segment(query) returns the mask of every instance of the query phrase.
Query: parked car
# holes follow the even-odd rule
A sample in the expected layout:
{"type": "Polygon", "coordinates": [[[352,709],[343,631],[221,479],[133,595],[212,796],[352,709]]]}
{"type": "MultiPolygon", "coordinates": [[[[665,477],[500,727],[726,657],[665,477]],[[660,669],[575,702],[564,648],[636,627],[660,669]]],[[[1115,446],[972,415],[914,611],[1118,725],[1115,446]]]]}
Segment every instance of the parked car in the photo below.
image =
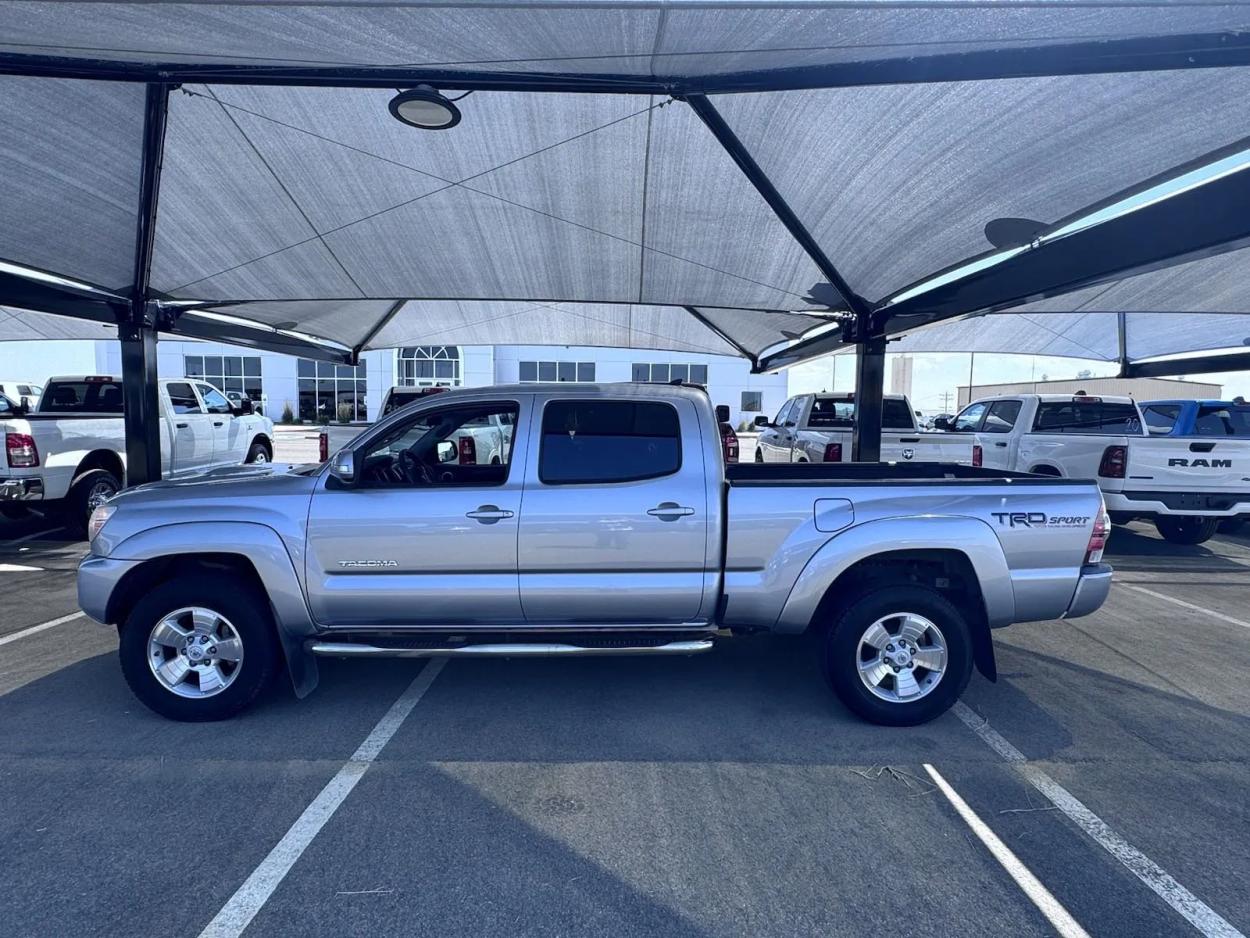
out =
{"type": "MultiPolygon", "coordinates": [[[[92,510],[119,491],[124,486],[126,457],[121,378],[105,375],[50,378],[36,412],[2,417],[6,458],[0,469],[0,511],[9,518],[21,516],[33,507],[43,510],[62,511],[69,526],[84,531],[92,510]]],[[[161,463],[163,476],[176,477],[201,472],[216,466],[272,461],[273,424],[266,418],[232,406],[222,393],[205,382],[192,379],[160,380],[158,394],[161,420],[161,463]]]]}
{"type": "Polygon", "coordinates": [[[247,707],[284,664],[300,697],[317,685],[317,657],[377,657],[686,654],[708,650],[719,632],[821,633],[821,664],[832,689],[856,714],[883,724],[916,724],[942,714],[963,692],[974,664],[992,679],[995,671],[991,630],[1016,622],[1080,616],[1099,608],[1110,587],[1111,569],[1101,561],[1107,526],[1097,485],[953,465],[725,465],[714,411],[707,395],[691,388],[644,384],[582,386],[524,384],[447,392],[394,412],[321,467],[218,469],[201,480],[160,482],[125,491],[94,512],[90,553],[79,566],[78,599],[89,617],[119,627],[121,669],[137,697],[158,713],[182,721],[225,718],[247,707]],[[443,458],[461,451],[464,429],[482,423],[516,428],[498,463],[443,458]]]}
{"type": "Polygon", "coordinates": [[[1250,511],[1250,488],[1242,481],[1250,464],[1250,440],[1229,438],[1218,443],[1147,434],[1137,405],[1129,397],[1020,394],[974,401],[955,418],[949,429],[973,435],[986,467],[1098,481],[1113,520],[1120,524],[1136,518],[1151,519],[1164,539],[1177,544],[1198,544],[1212,537],[1220,520],[1250,511]]]}
{"type": "MultiPolygon", "coordinates": [[[[761,428],[756,447],[755,462],[796,462],[833,463],[850,461],[856,408],[854,394],[807,394],[790,398],[782,407],[774,421],[758,418],[755,423],[761,428]]],[[[887,395],[883,398],[881,453],[882,461],[951,462],[972,463],[972,447],[968,440],[943,434],[922,431],[917,424],[914,410],[904,395],[887,395]]]]}
{"type": "Polygon", "coordinates": [[[27,382],[9,381],[0,381],[0,393],[14,403],[26,409],[32,409],[36,407],[42,394],[43,386],[27,382]]]}

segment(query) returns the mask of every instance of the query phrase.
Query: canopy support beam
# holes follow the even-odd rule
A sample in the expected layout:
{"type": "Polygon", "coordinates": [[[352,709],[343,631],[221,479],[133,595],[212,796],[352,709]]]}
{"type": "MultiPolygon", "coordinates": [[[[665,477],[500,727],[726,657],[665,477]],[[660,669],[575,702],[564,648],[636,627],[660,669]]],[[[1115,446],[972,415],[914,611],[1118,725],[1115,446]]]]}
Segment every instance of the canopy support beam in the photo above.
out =
{"type": "Polygon", "coordinates": [[[856,359],[857,369],[852,447],[852,460],[856,462],[879,462],[881,458],[881,432],[883,415],[884,367],[887,338],[883,335],[876,335],[858,340],[856,359]]]}
{"type": "Polygon", "coordinates": [[[702,95],[690,95],[685,99],[721,145],[726,150],[785,227],[804,250],[853,313],[859,315],[868,313],[870,308],[867,302],[853,291],[808,230],[754,158],[707,97],[702,95]]]}
{"type": "Polygon", "coordinates": [[[169,84],[149,83],[146,90],[139,200],[134,257],[134,276],[129,298],[129,307],[117,328],[121,346],[122,376],[127,465],[127,483],[133,485],[159,480],[161,476],[161,428],[158,396],[157,349],[158,305],[148,301],[149,280],[155,229],[160,174],[168,110],[169,84]]]}
{"type": "Polygon", "coordinates": [[[735,340],[702,314],[693,306],[684,306],[685,310],[693,317],[715,335],[735,349],[752,364],[753,373],[758,364],[758,357],[750,350],[735,340]]]}
{"type": "Polygon", "coordinates": [[[377,322],[366,334],[362,340],[353,349],[350,363],[354,365],[358,364],[360,355],[377,336],[393,319],[403,308],[408,300],[401,299],[396,302],[377,322]]]}
{"type": "Polygon", "coordinates": [[[1121,372],[1121,377],[1131,378],[1152,377],[1161,377],[1235,371],[1250,369],[1250,352],[1223,353],[1155,361],[1129,363],[1121,372]]]}
{"type": "Polygon", "coordinates": [[[1119,372],[1119,377],[1125,377],[1129,362],[1127,350],[1126,323],[1126,313],[1120,312],[1116,314],[1117,318],[1117,341],[1119,372]]]}

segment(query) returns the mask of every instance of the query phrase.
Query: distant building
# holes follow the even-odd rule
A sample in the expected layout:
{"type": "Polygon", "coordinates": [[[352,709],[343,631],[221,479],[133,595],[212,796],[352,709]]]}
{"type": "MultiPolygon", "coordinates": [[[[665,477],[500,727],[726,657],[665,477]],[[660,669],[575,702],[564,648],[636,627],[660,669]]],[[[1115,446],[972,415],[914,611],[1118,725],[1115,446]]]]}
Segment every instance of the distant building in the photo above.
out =
{"type": "MultiPolygon", "coordinates": [[[[551,346],[475,346],[429,345],[365,352],[359,366],[337,365],[218,343],[162,338],[158,343],[158,374],[162,377],[200,376],[226,391],[239,391],[264,404],[266,414],[277,420],[288,403],[297,418],[314,422],[335,420],[342,404],[358,422],[376,419],[383,395],[394,385],[469,387],[532,381],[583,382],[666,381],[679,380],[706,385],[714,404],[728,404],[734,425],[761,414],[773,416],[788,397],[786,373],[753,375],[746,360],[728,356],[628,349],[551,346]]],[[[112,339],[0,343],[0,380],[20,380],[43,384],[51,375],[83,373],[121,374],[120,344],[112,339]]]]}
{"type": "Polygon", "coordinates": [[[974,385],[970,396],[968,386],[958,386],[958,407],[962,408],[971,401],[982,398],[1025,393],[1066,394],[1084,391],[1091,395],[1128,396],[1138,400],[1169,399],[1218,399],[1222,397],[1223,388],[1220,384],[1164,378],[1145,378],[1088,377],[1063,380],[1032,381],[996,384],[974,385]]]}

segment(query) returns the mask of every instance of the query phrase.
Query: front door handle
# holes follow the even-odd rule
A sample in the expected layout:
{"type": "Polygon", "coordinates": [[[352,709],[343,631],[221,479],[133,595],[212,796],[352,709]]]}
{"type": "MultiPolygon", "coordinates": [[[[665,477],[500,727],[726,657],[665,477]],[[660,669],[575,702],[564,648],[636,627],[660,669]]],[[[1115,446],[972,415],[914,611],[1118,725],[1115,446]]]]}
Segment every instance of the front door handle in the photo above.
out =
{"type": "Polygon", "coordinates": [[[498,506],[487,504],[466,513],[466,517],[476,520],[483,524],[494,524],[501,520],[514,517],[514,512],[498,508],[498,506]]]}
{"type": "Polygon", "coordinates": [[[681,506],[674,502],[664,502],[658,506],[647,511],[648,515],[658,518],[663,521],[674,521],[681,517],[694,514],[694,509],[690,507],[681,506]]]}
{"type": "Polygon", "coordinates": [[[178,429],[185,429],[189,427],[189,424],[185,423],[176,423],[175,426],[178,429]]]}
{"type": "Polygon", "coordinates": [[[994,446],[1002,448],[1006,448],[1008,444],[1005,442],[995,442],[994,446]]]}

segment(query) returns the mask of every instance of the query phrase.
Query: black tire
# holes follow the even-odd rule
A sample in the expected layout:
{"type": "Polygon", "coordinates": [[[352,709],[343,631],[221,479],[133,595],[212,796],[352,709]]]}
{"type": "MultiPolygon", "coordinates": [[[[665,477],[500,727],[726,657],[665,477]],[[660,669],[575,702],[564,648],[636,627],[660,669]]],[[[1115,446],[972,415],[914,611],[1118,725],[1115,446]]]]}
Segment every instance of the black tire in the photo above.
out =
{"type": "Polygon", "coordinates": [[[93,469],[82,474],[72,483],[62,506],[62,511],[66,526],[73,533],[79,536],[85,536],[91,514],[103,498],[111,497],[121,490],[121,481],[111,472],[101,469],[93,469]]]}
{"type": "Polygon", "coordinates": [[[273,456],[271,448],[265,442],[257,441],[251,444],[244,462],[248,464],[259,463],[269,463],[273,461],[273,456]]]}
{"type": "Polygon", "coordinates": [[[127,617],[121,629],[119,656],[122,672],[132,692],[144,705],[161,716],[184,722],[218,721],[232,717],[251,705],[280,669],[281,654],[268,602],[256,588],[233,577],[217,574],[193,573],[179,576],[156,587],[139,601],[127,617]],[[148,662],[149,642],[153,629],[166,616],[180,608],[202,606],[226,618],[242,642],[243,652],[236,676],[221,692],[200,698],[181,697],[158,680],[148,662]]]}
{"type": "Polygon", "coordinates": [[[1216,532],[1220,519],[1200,516],[1160,516],[1155,519],[1156,527],[1161,536],[1171,543],[1183,545],[1197,545],[1209,540],[1216,532]]]}
{"type": "Polygon", "coordinates": [[[1246,519],[1242,517],[1225,518],[1219,522],[1217,529],[1219,533],[1228,534],[1234,534],[1239,533],[1246,523],[1246,519]]]}
{"type": "MultiPolygon", "coordinates": [[[[821,653],[824,674],[832,690],[847,707],[867,721],[881,725],[910,726],[927,722],[943,714],[958,700],[970,680],[973,664],[971,628],[962,613],[942,595],[925,587],[910,585],[897,585],[880,588],[864,595],[847,607],[826,634],[821,653]],[[911,701],[889,701],[876,696],[861,679],[859,671],[861,639],[874,623],[885,617],[904,613],[916,614],[927,619],[942,633],[947,649],[946,666],[936,684],[923,696],[911,701]]],[[[912,675],[920,674],[922,682],[927,674],[923,669],[911,669],[912,675]]],[[[896,680],[888,674],[881,683],[896,680]]]]}

